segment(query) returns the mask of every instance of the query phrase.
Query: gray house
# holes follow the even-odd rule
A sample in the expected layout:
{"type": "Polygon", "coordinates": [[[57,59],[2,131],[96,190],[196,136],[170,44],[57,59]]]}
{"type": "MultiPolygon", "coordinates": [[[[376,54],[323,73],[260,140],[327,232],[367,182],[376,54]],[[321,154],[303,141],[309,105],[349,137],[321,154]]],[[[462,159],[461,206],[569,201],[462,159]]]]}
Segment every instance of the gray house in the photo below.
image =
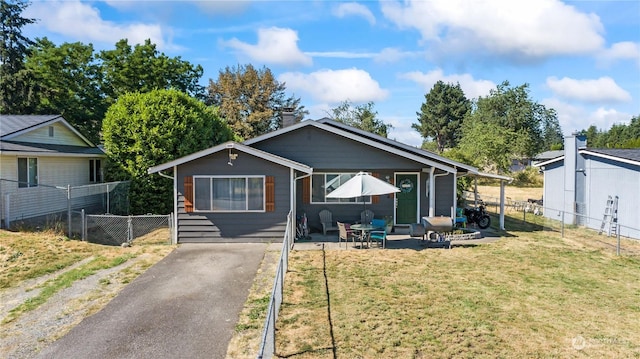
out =
{"type": "MultiPolygon", "coordinates": [[[[306,213],[310,228],[321,228],[318,212],[324,209],[331,211],[334,219],[352,223],[358,220],[364,204],[358,199],[334,199],[325,197],[331,191],[360,171],[366,171],[401,188],[402,193],[365,198],[366,208],[372,210],[376,218],[393,217],[394,224],[400,226],[419,222],[422,216],[451,216],[455,211],[457,198],[455,190],[458,176],[490,176],[507,182],[509,177],[480,173],[476,168],[325,118],[317,121],[307,120],[241,143],[229,142],[150,168],[148,173],[158,173],[174,180],[174,210],[176,214],[176,242],[196,242],[273,241],[282,240],[288,213],[297,214],[306,213]]],[[[505,221],[501,215],[501,228],[505,221]]]]}
{"type": "Polygon", "coordinates": [[[600,229],[607,205],[608,197],[618,197],[618,206],[617,215],[621,236],[640,239],[640,149],[592,149],[587,147],[586,137],[574,134],[565,138],[565,151],[563,155],[535,164],[544,172],[544,215],[549,218],[560,219],[563,211],[565,223],[582,225],[595,229],[600,229]]]}

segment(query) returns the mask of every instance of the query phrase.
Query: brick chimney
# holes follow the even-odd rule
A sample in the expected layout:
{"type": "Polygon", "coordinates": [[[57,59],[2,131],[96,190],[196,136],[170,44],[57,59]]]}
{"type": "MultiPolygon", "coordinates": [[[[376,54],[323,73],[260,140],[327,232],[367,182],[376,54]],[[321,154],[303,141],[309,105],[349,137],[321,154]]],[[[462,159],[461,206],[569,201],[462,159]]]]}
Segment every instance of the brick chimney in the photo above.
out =
{"type": "Polygon", "coordinates": [[[286,127],[293,125],[296,122],[295,119],[294,109],[289,107],[285,107],[287,108],[283,108],[282,117],[283,124],[283,128],[286,127]]]}

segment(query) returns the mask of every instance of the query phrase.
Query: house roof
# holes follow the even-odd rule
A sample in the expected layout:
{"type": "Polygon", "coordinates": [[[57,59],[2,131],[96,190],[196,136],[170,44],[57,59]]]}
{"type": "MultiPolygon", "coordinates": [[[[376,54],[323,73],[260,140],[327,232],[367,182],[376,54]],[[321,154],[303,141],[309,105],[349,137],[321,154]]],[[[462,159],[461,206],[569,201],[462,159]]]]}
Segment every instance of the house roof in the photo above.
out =
{"type": "Polygon", "coordinates": [[[589,149],[581,150],[578,152],[598,157],[611,159],[616,161],[638,165],[640,165],[640,148],[635,149],[589,149]]]}
{"type": "Polygon", "coordinates": [[[553,150],[549,151],[546,151],[539,154],[534,157],[533,160],[538,162],[545,161],[563,156],[564,154],[564,150],[553,150]]]}
{"type": "Polygon", "coordinates": [[[205,156],[229,149],[234,149],[290,168],[309,174],[313,172],[312,168],[308,166],[279,156],[268,153],[264,151],[231,141],[185,156],[163,164],[152,167],[147,170],[149,174],[155,173],[195,160],[205,156]]]}
{"type": "Polygon", "coordinates": [[[66,127],[85,142],[89,146],[94,147],[96,146],[71,125],[60,115],[0,115],[0,140],[5,141],[42,127],[51,125],[55,123],[59,123],[66,127]]]}
{"type": "Polygon", "coordinates": [[[407,145],[370,132],[361,130],[345,124],[327,118],[323,118],[317,121],[311,120],[306,120],[295,124],[251,139],[244,142],[247,146],[308,126],[312,126],[388,152],[404,157],[408,159],[452,173],[456,173],[461,172],[479,176],[511,181],[512,178],[504,176],[480,172],[477,168],[452,160],[429,151],[407,145]]]}
{"type": "MultiPolygon", "coordinates": [[[[602,158],[605,158],[624,163],[628,163],[636,165],[640,165],[640,148],[636,149],[607,149],[587,148],[585,149],[581,149],[577,152],[584,154],[602,158]]],[[[545,166],[549,164],[564,160],[564,155],[534,164],[534,166],[539,167],[545,166]]]]}
{"type": "Polygon", "coordinates": [[[86,156],[90,157],[105,156],[104,151],[98,147],[87,147],[50,144],[43,144],[22,142],[6,141],[0,141],[0,153],[14,152],[18,152],[22,155],[41,156],[58,156],[62,154],[81,157],[86,156]]]}

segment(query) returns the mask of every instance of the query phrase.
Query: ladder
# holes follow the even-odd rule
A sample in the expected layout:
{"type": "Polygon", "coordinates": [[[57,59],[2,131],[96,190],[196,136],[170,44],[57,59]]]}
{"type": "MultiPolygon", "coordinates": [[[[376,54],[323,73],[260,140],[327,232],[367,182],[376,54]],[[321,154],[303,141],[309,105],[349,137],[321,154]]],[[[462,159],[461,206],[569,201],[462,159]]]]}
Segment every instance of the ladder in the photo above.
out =
{"type": "Polygon", "coordinates": [[[606,225],[608,225],[608,229],[607,232],[608,236],[614,235],[615,237],[617,234],[617,224],[618,216],[617,218],[618,206],[618,196],[613,197],[609,195],[607,200],[604,214],[600,229],[598,234],[602,234],[604,230],[606,225]]]}

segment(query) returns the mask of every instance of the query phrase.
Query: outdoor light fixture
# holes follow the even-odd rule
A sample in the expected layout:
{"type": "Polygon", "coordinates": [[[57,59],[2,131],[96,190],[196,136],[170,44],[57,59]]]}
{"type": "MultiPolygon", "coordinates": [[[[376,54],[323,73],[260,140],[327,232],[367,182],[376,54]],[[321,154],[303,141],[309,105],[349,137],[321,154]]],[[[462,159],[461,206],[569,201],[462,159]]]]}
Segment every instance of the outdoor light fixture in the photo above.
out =
{"type": "Polygon", "coordinates": [[[238,156],[238,154],[236,153],[232,153],[231,148],[229,148],[229,159],[227,163],[228,165],[233,166],[233,160],[235,160],[238,156]]]}

